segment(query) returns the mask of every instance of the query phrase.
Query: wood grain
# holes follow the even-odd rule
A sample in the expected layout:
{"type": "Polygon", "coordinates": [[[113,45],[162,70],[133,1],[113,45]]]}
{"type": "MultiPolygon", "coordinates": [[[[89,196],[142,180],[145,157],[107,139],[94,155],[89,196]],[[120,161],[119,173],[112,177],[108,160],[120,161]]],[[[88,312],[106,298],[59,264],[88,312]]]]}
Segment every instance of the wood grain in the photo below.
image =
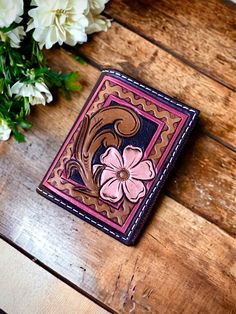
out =
{"type": "MultiPolygon", "coordinates": [[[[199,127],[194,137],[192,137],[186,149],[182,155],[181,162],[175,167],[175,171],[166,189],[167,193],[176,199],[180,203],[213,222],[234,236],[236,236],[236,214],[235,210],[236,206],[236,154],[203,134],[199,127]]],[[[47,54],[52,66],[58,69],[78,69],[78,64],[69,57],[65,51],[61,50],[57,54],[56,58],[54,52],[47,54]]],[[[94,77],[98,71],[91,67],[87,67],[87,75],[94,77]]],[[[86,78],[83,72],[82,77],[86,78]]]]}
{"type": "Polygon", "coordinates": [[[77,292],[33,262],[8,244],[0,239],[0,271],[1,275],[0,282],[0,306],[6,313],[17,314],[44,314],[53,313],[62,314],[66,313],[75,314],[81,313],[86,314],[104,314],[108,312],[81,294],[77,292]]]}
{"type": "MultiPolygon", "coordinates": [[[[196,133],[191,139],[182,155],[181,162],[175,167],[173,175],[170,179],[166,188],[166,192],[188,208],[215,223],[220,227],[235,236],[236,234],[236,218],[235,207],[236,209],[235,162],[236,154],[206,136],[198,129],[196,133]]],[[[62,96],[57,102],[55,106],[41,107],[40,111],[36,110],[33,113],[33,120],[34,126],[30,133],[38,132],[36,139],[28,137],[29,144],[18,145],[14,149],[11,144],[6,150],[10,149],[6,156],[16,155],[12,163],[18,166],[18,157],[16,151],[22,156],[21,159],[24,160],[24,154],[28,154],[28,162],[33,163],[36,158],[35,154],[45,159],[40,160],[44,170],[42,174],[46,171],[75,119],[99,75],[99,71],[90,65],[81,66],[74,60],[63,50],[55,50],[47,53],[51,66],[59,70],[76,70],[80,69],[84,89],[80,96],[75,96],[71,102],[67,102],[62,96]]],[[[3,151],[1,168],[6,177],[9,172],[7,169],[8,159],[4,155],[3,151]]],[[[4,179],[0,183],[0,189],[4,189],[4,179]]],[[[5,145],[3,143],[2,148],[4,150],[5,145]]],[[[38,179],[38,183],[43,175],[38,179]]]]}
{"type": "Polygon", "coordinates": [[[236,80],[235,75],[236,67],[235,40],[236,36],[235,27],[235,11],[236,5],[229,1],[211,0],[207,1],[201,0],[194,1],[172,0],[167,1],[163,0],[154,1],[150,0],[137,0],[133,1],[123,0],[112,0],[107,7],[106,12],[120,22],[154,42],[169,52],[200,71],[212,77],[230,87],[236,89],[236,80]]]}
{"type": "Polygon", "coordinates": [[[204,217],[229,233],[236,238],[236,154],[203,134],[198,129],[190,140],[183,152],[178,163],[177,163],[165,189],[166,193],[177,201],[190,209],[194,212],[204,217]]]}
{"type": "Polygon", "coordinates": [[[228,143],[236,147],[236,93],[207,77],[190,67],[184,64],[174,57],[138,35],[128,30],[117,23],[113,23],[109,32],[96,35],[91,42],[80,47],[79,52],[83,53],[90,61],[94,62],[100,66],[117,68],[134,77],[141,80],[162,91],[201,110],[201,123],[202,127],[228,143]]]}
{"type": "Polygon", "coordinates": [[[137,246],[132,248],[124,246],[96,229],[32,192],[27,191],[29,197],[25,198],[17,192],[11,204],[12,209],[4,206],[5,210],[1,214],[0,232],[7,233],[9,238],[43,262],[92,296],[120,313],[211,313],[236,313],[236,282],[235,263],[236,257],[235,240],[210,223],[196,215],[167,197],[163,198],[155,210],[155,214],[137,246]]]}
{"type": "MultiPolygon", "coordinates": [[[[177,313],[236,314],[236,183],[236,158],[232,147],[236,146],[235,65],[233,27],[235,14],[227,1],[211,0],[206,3],[202,0],[192,2],[179,0],[142,1],[112,0],[105,11],[117,20],[108,32],[94,35],[88,44],[74,50],[86,55],[91,65],[81,66],[63,49],[46,52],[53,69],[66,71],[77,70],[81,72],[82,93],[73,97],[70,103],[60,95],[48,107],[38,106],[33,108],[32,116],[33,128],[27,132],[27,143],[18,144],[12,140],[0,144],[0,233],[32,255],[93,299],[120,313],[177,313]],[[99,68],[106,66],[117,68],[201,110],[200,124],[186,147],[154,209],[153,214],[136,247],[127,247],[123,245],[54,204],[36,194],[35,189],[44,175],[90,92],[99,75],[99,68]],[[225,143],[230,149],[219,143],[225,143]]],[[[0,261],[4,259],[4,266],[13,268],[4,277],[11,275],[17,267],[6,265],[6,260],[14,262],[14,255],[7,255],[0,246],[0,261]]],[[[60,306],[59,291],[70,291],[64,287],[50,292],[57,302],[56,306],[60,306]]],[[[25,281],[28,288],[32,283],[28,276],[25,281]]],[[[80,300],[72,297],[72,305],[80,300]]],[[[91,306],[84,297],[86,306],[91,306]]],[[[20,270],[14,275],[23,274],[20,270]]]]}
{"type": "MultiPolygon", "coordinates": [[[[138,245],[132,248],[123,245],[35,193],[35,189],[45,173],[82,106],[99,75],[99,71],[90,65],[81,66],[63,51],[52,50],[48,55],[52,67],[68,71],[80,69],[84,88],[79,97],[75,95],[70,103],[60,96],[56,103],[46,107],[40,106],[34,108],[32,118],[34,127],[27,132],[27,143],[17,144],[12,140],[0,144],[0,232],[31,254],[93,297],[120,313],[236,313],[236,240],[217,227],[167,196],[161,197],[155,207],[153,216],[145,230],[138,245]]],[[[195,144],[189,146],[189,155],[198,165],[193,167],[191,178],[201,177],[199,185],[193,180],[188,180],[194,194],[193,202],[198,203],[199,188],[208,190],[219,204],[219,199],[226,200],[232,205],[230,190],[233,186],[233,155],[219,145],[215,151],[211,151],[216,143],[204,135],[195,144]],[[212,180],[221,179],[225,184],[225,194],[216,194],[208,184],[208,176],[212,176],[212,180]],[[222,166],[217,172],[218,162],[222,159],[228,166],[222,166]],[[220,151],[222,155],[214,161],[211,156],[220,151]],[[205,169],[205,180],[199,171],[203,165],[205,169]],[[199,146],[203,151],[193,153],[199,146]],[[201,156],[205,156],[204,163],[201,156]]],[[[230,228],[233,208],[224,223],[230,228]]],[[[209,213],[215,210],[213,202],[209,207],[209,213]]],[[[176,180],[183,180],[181,173],[176,175],[176,180]]],[[[207,209],[196,208],[205,215],[207,209]]],[[[222,211],[218,215],[223,215],[224,204],[222,202],[222,211]]],[[[207,201],[204,197],[203,208],[207,201]]]]}

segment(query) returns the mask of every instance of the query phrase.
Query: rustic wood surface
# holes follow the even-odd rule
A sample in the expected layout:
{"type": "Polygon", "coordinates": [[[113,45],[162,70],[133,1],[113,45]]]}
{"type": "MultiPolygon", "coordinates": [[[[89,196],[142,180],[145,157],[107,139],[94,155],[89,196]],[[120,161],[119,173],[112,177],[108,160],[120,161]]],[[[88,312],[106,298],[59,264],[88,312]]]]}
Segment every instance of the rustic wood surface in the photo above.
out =
{"type": "Polygon", "coordinates": [[[98,314],[108,314],[108,312],[90,300],[67,285],[39,266],[34,263],[29,259],[4,241],[0,239],[0,267],[1,271],[0,286],[0,308],[7,313],[23,314],[46,314],[50,313],[65,314],[65,313],[76,314],[80,313],[87,314],[95,313],[98,314]]]}
{"type": "Polygon", "coordinates": [[[32,118],[33,128],[27,132],[27,142],[19,145],[12,140],[0,144],[0,233],[10,241],[32,255],[42,263],[89,296],[113,311],[123,313],[236,313],[236,137],[235,77],[233,70],[235,66],[232,23],[233,5],[222,1],[211,0],[204,10],[203,1],[124,1],[112,0],[105,11],[115,19],[109,32],[94,35],[88,44],[73,49],[74,53],[86,55],[88,65],[80,65],[66,49],[55,49],[46,53],[52,68],[66,71],[80,70],[83,91],[69,102],[60,95],[50,106],[34,108],[32,118]],[[115,67],[201,110],[200,122],[174,170],[158,202],[138,244],[134,247],[126,247],[35,193],[35,189],[46,171],[84,103],[99,75],[99,69],[105,66],[115,67]]]}
{"type": "Polygon", "coordinates": [[[156,1],[148,0],[115,0],[107,5],[106,12],[116,20],[148,39],[198,70],[214,78],[223,84],[235,90],[236,89],[235,76],[236,67],[235,58],[235,50],[231,49],[235,46],[236,31],[235,30],[235,4],[230,3],[230,1],[202,0],[189,1],[175,0],[160,0],[156,1]]]}
{"type": "Polygon", "coordinates": [[[114,22],[112,28],[106,33],[101,33],[94,37],[90,44],[81,46],[78,51],[84,53],[89,60],[100,66],[107,67],[115,67],[122,70],[151,85],[156,86],[164,92],[201,110],[201,123],[202,127],[222,140],[230,144],[236,146],[236,131],[235,127],[236,119],[236,105],[235,107],[236,92],[209,78],[155,45],[146,40],[139,35],[114,22]]]}

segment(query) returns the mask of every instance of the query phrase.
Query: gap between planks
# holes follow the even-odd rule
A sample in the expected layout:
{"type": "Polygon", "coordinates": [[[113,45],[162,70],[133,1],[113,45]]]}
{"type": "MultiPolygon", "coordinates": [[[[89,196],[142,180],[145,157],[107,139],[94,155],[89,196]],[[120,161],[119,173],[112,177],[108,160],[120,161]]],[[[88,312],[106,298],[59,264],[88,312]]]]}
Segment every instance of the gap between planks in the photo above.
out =
{"type": "MultiPolygon", "coordinates": [[[[233,220],[230,224],[230,225],[224,222],[223,221],[223,225],[220,220],[209,219],[209,221],[206,217],[206,210],[202,210],[202,207],[198,208],[198,206],[196,202],[193,203],[194,207],[195,208],[195,204],[197,206],[196,209],[190,209],[192,208],[189,206],[188,199],[185,197],[182,198],[184,199],[176,201],[180,204],[182,204],[192,212],[193,212],[199,216],[202,217],[208,221],[212,222],[214,221],[214,224],[218,226],[220,229],[225,231],[229,235],[234,237],[235,233],[230,231],[233,224],[233,220]],[[187,205],[186,203],[187,200],[187,205]]],[[[63,64],[66,64],[67,69],[73,70],[78,67],[77,66],[77,61],[75,61],[68,51],[64,50],[65,49],[61,49],[57,51],[57,58],[62,59],[64,54],[64,58],[63,64]]],[[[217,141],[216,141],[212,139],[204,133],[204,138],[212,140],[208,143],[212,142],[211,147],[212,148],[214,147],[214,143],[215,141],[218,146],[219,144],[219,150],[221,146],[225,150],[230,152],[230,150],[221,143],[218,144],[217,141]]],[[[48,56],[52,66],[58,66],[58,62],[57,61],[55,65],[54,59],[55,53],[49,53],[46,55],[48,56]]],[[[203,190],[205,189],[204,193],[209,193],[209,196],[212,196],[211,200],[215,199],[215,195],[214,191],[209,190],[207,186],[203,185],[203,190]]],[[[218,216],[224,220],[223,206],[219,205],[219,207],[218,211],[214,214],[218,217],[218,216]]],[[[200,197],[201,199],[202,195],[199,191],[196,186],[193,190],[193,196],[195,200],[200,197]]],[[[95,70],[96,76],[96,78],[99,74],[99,71],[97,69],[98,65],[94,67],[94,62],[88,62],[87,66],[92,68],[95,70]]],[[[182,181],[177,180],[177,182],[174,180],[178,185],[181,184],[178,188],[182,186],[182,188],[185,188],[182,181]]],[[[232,215],[233,208],[231,207],[228,212],[226,208],[226,212],[229,216],[232,215]]],[[[177,187],[175,183],[174,183],[173,187],[173,191],[178,194],[177,187]]],[[[228,158],[232,158],[232,151],[231,154],[224,152],[223,157],[230,155],[231,157],[228,158]]],[[[192,187],[191,181],[192,179],[196,179],[196,175],[192,177],[194,178],[190,177],[190,184],[192,187]]],[[[85,71],[87,74],[88,69],[82,69],[81,67],[82,74],[85,71]]],[[[208,205],[205,198],[204,203],[204,204],[208,206],[209,204],[208,205]]],[[[212,154],[208,154],[209,159],[210,158],[212,154]]],[[[213,205],[211,204],[210,206],[214,206],[214,201],[213,200],[213,205]]],[[[94,77],[92,81],[96,80],[95,79],[94,77]]],[[[193,160],[191,156],[190,155],[191,160],[193,160]]],[[[209,171],[209,174],[213,172],[209,171]]],[[[204,154],[203,156],[202,155],[204,161],[204,154]]],[[[200,179],[200,185],[202,182],[201,181],[200,179]]],[[[58,70],[59,68],[60,70],[60,64],[59,66],[58,70]]],[[[230,199],[226,199],[226,201],[228,200],[230,199]]],[[[92,70],[91,75],[93,72],[92,70]]],[[[91,84],[90,80],[89,81],[91,84]]],[[[177,178],[179,177],[178,175],[177,178]]],[[[218,186],[219,188],[219,183],[218,186]]]]}
{"type": "Polygon", "coordinates": [[[107,33],[99,34],[90,42],[79,48],[77,52],[88,55],[89,63],[100,69],[103,67],[113,67],[126,72],[132,76],[134,71],[136,78],[142,80],[146,83],[152,85],[147,72],[156,79],[160,90],[186,103],[191,104],[200,110],[203,124],[203,128],[205,128],[227,143],[230,149],[235,143],[234,116],[235,108],[234,103],[235,92],[214,80],[202,74],[191,67],[181,62],[169,53],[158,47],[137,34],[129,30],[118,23],[114,22],[109,34],[107,33]],[[169,86],[168,80],[174,71],[176,66],[176,72],[173,76],[173,84],[177,84],[175,88],[169,86]],[[224,120],[224,116],[231,110],[231,118],[224,120]],[[162,80],[155,74],[158,70],[165,80],[162,80]],[[205,107],[206,101],[212,106],[205,107]],[[165,69],[165,62],[167,67],[167,75],[165,69]],[[117,35],[117,42],[113,39],[117,35]],[[220,123],[220,128],[215,125],[220,123]],[[119,46],[124,43],[120,50],[119,46]],[[99,49],[97,53],[93,52],[99,49]],[[224,121],[224,127],[221,125],[224,121]],[[199,104],[198,101],[198,93],[199,95],[199,104]],[[122,38],[126,38],[125,42],[122,38]]]}
{"type": "Polygon", "coordinates": [[[70,287],[77,292],[81,294],[86,298],[87,298],[105,310],[104,312],[107,311],[110,313],[112,313],[116,314],[116,312],[105,304],[101,302],[89,294],[85,291],[81,289],[80,288],[65,277],[61,275],[45,264],[35,257],[11,240],[5,236],[1,233],[0,234],[0,242],[2,241],[1,240],[5,242],[16,250],[22,254],[28,259],[58,279],[70,287]]]}
{"type": "MultiPolygon", "coordinates": [[[[232,151],[236,153],[236,147],[235,147],[229,143],[228,143],[216,135],[211,132],[207,131],[208,130],[203,129],[203,133],[208,137],[212,139],[223,146],[232,151]]],[[[79,55],[90,65],[101,71],[104,67],[105,66],[101,65],[87,55],[86,55],[82,52],[80,52],[79,55]]],[[[69,47],[69,46],[65,48],[67,49],[59,48],[62,49],[65,53],[69,53],[76,54],[79,52],[75,49],[77,48],[69,47]]],[[[230,88],[217,80],[216,80],[210,76],[205,75],[209,78],[216,82],[221,84],[227,88],[230,88]]],[[[195,67],[192,67],[196,70],[198,70],[194,68],[195,67]]],[[[159,47],[159,48],[163,49],[160,47],[159,47]]]]}
{"type": "Polygon", "coordinates": [[[236,147],[235,147],[229,143],[228,143],[222,139],[218,137],[218,136],[206,130],[203,130],[204,134],[213,140],[217,142],[226,148],[230,150],[235,153],[236,153],[236,147]]]}
{"type": "Polygon", "coordinates": [[[221,80],[215,76],[211,74],[206,70],[196,65],[195,64],[179,54],[179,53],[175,52],[173,49],[169,48],[160,42],[150,37],[140,30],[130,24],[123,21],[118,18],[108,14],[109,13],[106,13],[102,14],[106,17],[111,19],[128,30],[133,32],[140,36],[149,42],[161,49],[170,54],[177,59],[182,62],[182,63],[191,67],[195,70],[209,78],[219,83],[225,87],[226,87],[236,93],[236,89],[232,85],[228,83],[223,80],[221,80]]]}
{"type": "MultiPolygon", "coordinates": [[[[235,240],[214,226],[203,219],[187,212],[185,208],[166,197],[157,218],[154,216],[148,230],[136,247],[127,247],[112,239],[108,240],[108,236],[99,232],[83,222],[78,223],[72,219],[74,227],[80,229],[75,232],[71,233],[71,237],[67,237],[66,229],[57,234],[55,241],[47,235],[50,246],[46,245],[43,253],[37,250],[37,240],[33,248],[28,241],[24,242],[23,238],[19,241],[24,247],[28,246],[33,254],[38,254],[38,258],[50,261],[58,272],[62,272],[65,277],[70,278],[74,273],[74,282],[85,290],[97,294],[98,299],[109,304],[118,311],[128,313],[129,304],[123,303],[127,294],[126,289],[128,284],[128,290],[133,279],[136,287],[133,299],[129,302],[136,303],[138,308],[137,313],[141,313],[141,306],[146,305],[155,313],[154,309],[160,308],[157,312],[164,313],[164,309],[169,309],[168,296],[174,287],[172,305],[181,312],[181,308],[186,306],[186,313],[196,313],[204,306],[205,310],[210,309],[215,313],[218,305],[221,311],[225,308],[233,310],[235,297],[233,293],[235,278],[235,251],[233,247],[235,240]],[[88,266],[88,272],[97,281],[94,288],[94,281],[81,282],[78,273],[80,263],[88,266]],[[142,297],[146,286],[155,292],[149,300],[142,297]],[[56,261],[53,257],[63,253],[63,248],[65,256],[70,256],[70,260],[64,259],[62,254],[62,261],[56,261]],[[190,296],[194,297],[196,307],[193,312],[194,305],[186,303],[190,296]],[[62,243],[58,244],[58,250],[51,251],[58,239],[62,239],[62,243]],[[178,295],[178,290],[184,282],[182,294],[178,295]],[[99,250],[97,253],[97,243],[98,235],[100,240],[99,250]],[[166,305],[160,305],[159,299],[165,300],[166,305]],[[69,267],[72,260],[76,261],[73,268],[69,267]],[[115,285],[117,273],[119,280],[119,285],[115,285]],[[209,292],[209,300],[204,299],[209,292]],[[104,271],[101,272],[101,265],[104,265],[104,271]],[[81,234],[85,234],[85,238],[81,239],[81,234]],[[156,242],[150,242],[151,237],[156,242]],[[93,259],[98,252],[97,259],[93,259]],[[86,249],[81,251],[81,246],[86,249]],[[168,289],[163,288],[163,283],[168,289]],[[216,294],[217,299],[213,300],[216,294]]],[[[58,217],[56,209],[58,227],[64,226],[66,214],[58,217]]],[[[37,229],[41,230],[40,226],[34,230],[37,239],[37,229]]],[[[46,221],[51,217],[46,214],[46,221]]],[[[54,224],[50,227],[54,230],[54,224]]],[[[41,226],[45,222],[41,221],[41,226]]]]}

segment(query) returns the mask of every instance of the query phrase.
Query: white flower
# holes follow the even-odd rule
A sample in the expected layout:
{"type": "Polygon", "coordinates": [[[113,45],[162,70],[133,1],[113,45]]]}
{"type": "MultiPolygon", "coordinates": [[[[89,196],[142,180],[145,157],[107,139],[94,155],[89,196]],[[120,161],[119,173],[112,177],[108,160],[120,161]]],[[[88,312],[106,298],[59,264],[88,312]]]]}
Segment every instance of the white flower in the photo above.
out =
{"type": "Polygon", "coordinates": [[[41,49],[44,45],[48,50],[56,43],[62,44],[64,42],[72,46],[73,46],[77,43],[82,43],[88,40],[84,29],[88,26],[88,21],[83,13],[87,8],[88,3],[87,0],[46,0],[42,1],[38,0],[34,0],[33,4],[34,4],[38,7],[31,9],[28,13],[32,18],[27,30],[35,29],[33,33],[33,37],[39,44],[41,49]]]}
{"type": "Polygon", "coordinates": [[[89,5],[89,9],[93,14],[97,14],[97,15],[101,13],[105,8],[105,4],[110,0],[88,0],[89,5]]]}
{"type": "Polygon", "coordinates": [[[18,48],[20,47],[20,43],[23,38],[25,35],[24,27],[23,26],[19,26],[15,28],[8,32],[4,33],[0,31],[0,40],[4,42],[6,42],[8,39],[10,42],[10,46],[14,48],[18,48]]]}
{"type": "Polygon", "coordinates": [[[23,13],[23,0],[0,0],[0,28],[9,26],[14,22],[18,23],[22,20],[20,17],[23,13]]]}
{"type": "Polygon", "coordinates": [[[0,118],[0,141],[4,141],[8,140],[10,136],[11,130],[7,124],[6,121],[0,118]]]}
{"type": "Polygon", "coordinates": [[[85,13],[89,23],[88,27],[86,29],[86,33],[89,34],[96,32],[103,31],[107,31],[107,30],[111,25],[111,21],[103,16],[99,14],[104,10],[105,6],[105,4],[110,0],[90,0],[88,1],[89,5],[88,8],[85,13]]]}
{"type": "Polygon", "coordinates": [[[90,13],[88,13],[87,17],[89,22],[89,26],[86,28],[86,32],[87,34],[91,34],[95,32],[106,31],[111,25],[111,21],[108,19],[102,16],[94,16],[90,13]]]}
{"type": "Polygon", "coordinates": [[[22,96],[23,97],[28,97],[29,99],[29,103],[32,105],[42,104],[44,105],[51,102],[53,98],[52,99],[52,95],[45,84],[43,83],[36,82],[35,84],[30,84],[24,83],[17,81],[11,88],[11,90],[12,94],[16,94],[16,97],[22,96]]]}

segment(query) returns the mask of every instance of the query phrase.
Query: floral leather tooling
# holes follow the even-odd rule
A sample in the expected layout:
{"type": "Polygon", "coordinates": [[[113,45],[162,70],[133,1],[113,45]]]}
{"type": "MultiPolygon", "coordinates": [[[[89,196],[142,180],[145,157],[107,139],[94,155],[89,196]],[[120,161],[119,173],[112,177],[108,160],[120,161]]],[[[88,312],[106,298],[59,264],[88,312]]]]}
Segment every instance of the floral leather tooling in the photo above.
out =
{"type": "Polygon", "coordinates": [[[104,70],[82,111],[39,187],[38,192],[71,212],[117,239],[126,244],[133,244],[148,216],[174,162],[196,121],[199,113],[198,111],[167,96],[117,71],[111,70],[104,70]]]}

